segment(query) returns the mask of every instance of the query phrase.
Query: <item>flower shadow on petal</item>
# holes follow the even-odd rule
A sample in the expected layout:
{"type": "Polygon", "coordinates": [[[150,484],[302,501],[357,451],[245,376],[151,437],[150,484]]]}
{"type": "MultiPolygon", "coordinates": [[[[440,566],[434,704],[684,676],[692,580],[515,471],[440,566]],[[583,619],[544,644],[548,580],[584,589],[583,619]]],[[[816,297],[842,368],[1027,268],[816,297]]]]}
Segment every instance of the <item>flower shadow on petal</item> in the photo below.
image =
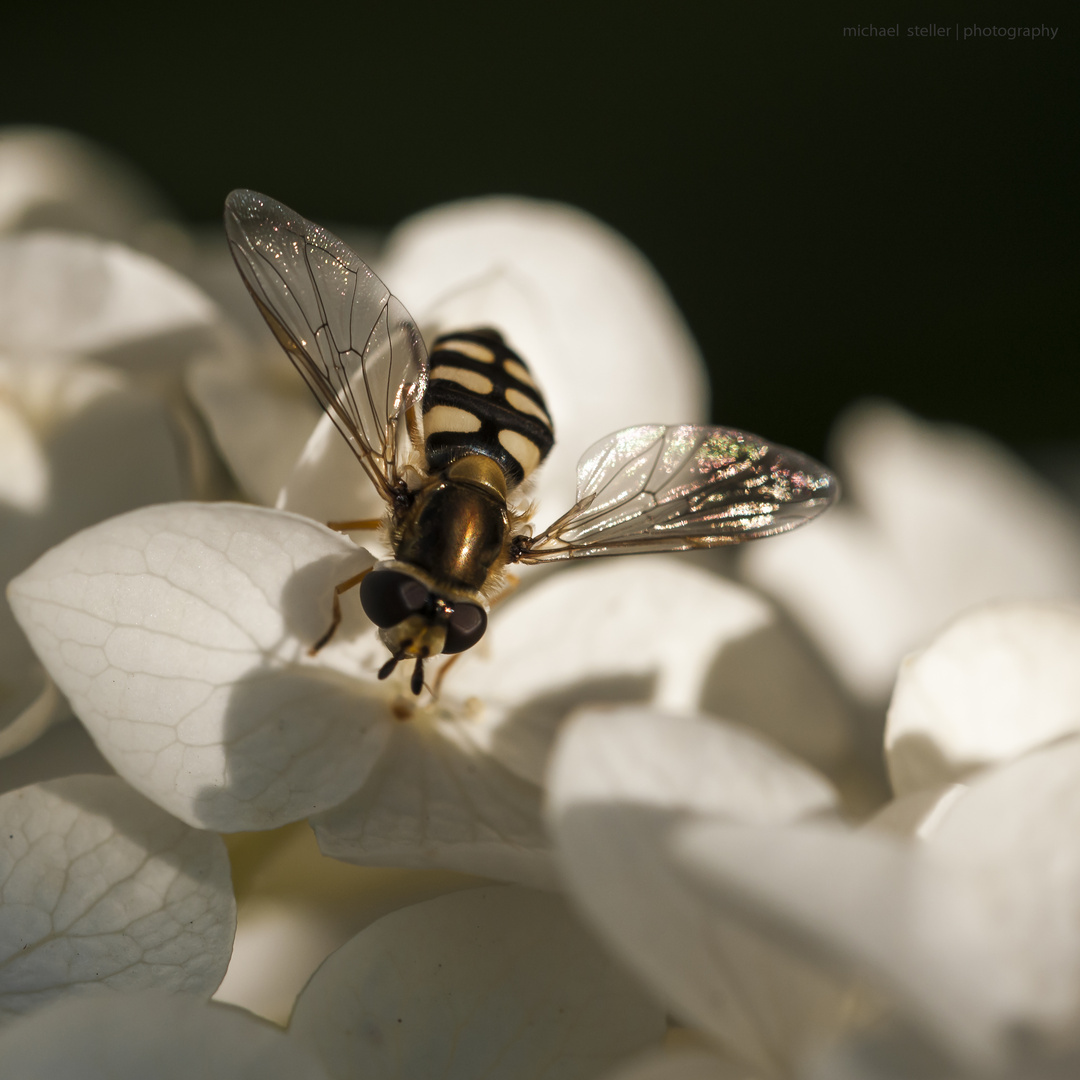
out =
{"type": "MultiPolygon", "coordinates": [[[[297,569],[283,585],[280,600],[280,607],[286,630],[309,647],[319,640],[331,625],[333,592],[338,585],[374,565],[375,558],[362,549],[357,549],[355,557],[327,556],[315,560],[297,569]]],[[[333,655],[333,645],[340,645],[365,629],[370,630],[372,625],[361,614],[356,586],[340,596],[342,620],[330,642],[331,650],[327,655],[333,655]]]]}
{"type": "Polygon", "coordinates": [[[631,801],[607,801],[570,807],[557,824],[555,841],[562,869],[593,926],[614,952],[654,990],[676,1018],[713,1036],[748,1067],[765,1075],[783,1074],[828,1032],[836,1030],[848,1004],[849,981],[744,920],[718,908],[689,891],[668,857],[668,836],[685,814],[677,809],[645,806],[631,801]]]}
{"type": "Polygon", "coordinates": [[[165,329],[137,339],[121,342],[93,351],[94,358],[117,368],[134,371],[141,370],[167,370],[179,372],[182,364],[197,355],[215,351],[221,347],[220,333],[216,327],[204,326],[190,326],[179,328],[165,329]],[[147,357],[153,357],[152,363],[148,364],[147,357]]]}
{"type": "MultiPolygon", "coordinates": [[[[268,664],[254,668],[228,690],[228,702],[218,730],[208,729],[206,767],[197,770],[202,779],[215,778],[192,791],[193,818],[203,827],[227,832],[275,828],[333,807],[361,786],[381,755],[393,727],[385,696],[377,689],[334,670],[313,666],[283,668],[268,664]]],[[[197,716],[193,716],[195,731],[181,734],[195,763],[201,759],[197,716]]],[[[182,771],[176,783],[183,784],[182,771]]]]}
{"type": "Polygon", "coordinates": [[[493,732],[491,741],[492,751],[497,758],[525,779],[539,784],[554,740],[559,730],[573,711],[584,706],[610,706],[650,702],[654,698],[660,674],[654,670],[637,674],[601,675],[586,678],[531,697],[508,711],[493,732]]]}
{"type": "Polygon", "coordinates": [[[700,712],[740,723],[776,741],[797,756],[830,773],[843,763],[853,749],[865,749],[866,768],[873,771],[874,784],[884,794],[886,781],[880,753],[882,726],[879,717],[867,718],[861,729],[853,722],[852,707],[818,651],[786,616],[776,615],[776,620],[725,642],[706,671],[697,705],[700,712]],[[855,740],[866,746],[852,747],[855,740]]]}
{"type": "Polygon", "coordinates": [[[393,724],[384,690],[374,679],[375,664],[368,658],[380,648],[362,611],[354,588],[341,597],[342,620],[329,644],[310,663],[304,654],[330,627],[334,586],[373,564],[373,558],[361,548],[351,554],[324,556],[300,567],[284,582],[278,603],[286,636],[300,643],[301,657],[285,664],[269,659],[250,670],[230,688],[220,731],[215,734],[224,756],[221,766],[222,782],[205,786],[195,794],[195,814],[204,826],[228,831],[274,828],[335,806],[361,786],[386,745],[393,724]]]}

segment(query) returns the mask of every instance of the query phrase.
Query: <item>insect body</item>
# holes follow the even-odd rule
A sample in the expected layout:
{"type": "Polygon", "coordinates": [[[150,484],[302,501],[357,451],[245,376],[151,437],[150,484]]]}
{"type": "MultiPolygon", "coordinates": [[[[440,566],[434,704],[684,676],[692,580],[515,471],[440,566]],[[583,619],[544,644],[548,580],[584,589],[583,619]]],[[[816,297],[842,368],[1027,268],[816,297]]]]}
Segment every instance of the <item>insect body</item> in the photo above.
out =
{"type": "Polygon", "coordinates": [[[361,583],[361,602],[391,651],[386,673],[403,657],[415,655],[414,684],[422,685],[422,661],[431,654],[460,652],[478,641],[487,626],[483,591],[508,560],[510,537],[509,495],[548,454],[554,439],[545,404],[520,357],[507,347],[496,330],[483,329],[446,335],[436,341],[430,360],[427,388],[422,400],[425,466],[429,479],[414,491],[403,492],[403,510],[390,519],[391,544],[397,559],[372,571],[361,583]]]}
{"type": "Polygon", "coordinates": [[[526,366],[494,329],[462,330],[437,338],[429,360],[422,337],[404,307],[342,241],[283,205],[255,192],[238,189],[226,201],[225,225],[234,259],[260,312],[388,506],[387,528],[394,557],[379,563],[359,581],[361,604],[392,654],[379,673],[383,679],[403,660],[416,659],[410,688],[420,694],[426,657],[468,650],[486,630],[488,604],[509,565],[616,554],[685,550],[741,542],[789,530],[818,514],[836,497],[837,485],[828,471],[807,456],[728,427],[644,424],[614,433],[588,449],[579,463],[577,501],[566,513],[534,536],[511,505],[515,490],[545,458],[553,443],[552,420],[526,366]]]}

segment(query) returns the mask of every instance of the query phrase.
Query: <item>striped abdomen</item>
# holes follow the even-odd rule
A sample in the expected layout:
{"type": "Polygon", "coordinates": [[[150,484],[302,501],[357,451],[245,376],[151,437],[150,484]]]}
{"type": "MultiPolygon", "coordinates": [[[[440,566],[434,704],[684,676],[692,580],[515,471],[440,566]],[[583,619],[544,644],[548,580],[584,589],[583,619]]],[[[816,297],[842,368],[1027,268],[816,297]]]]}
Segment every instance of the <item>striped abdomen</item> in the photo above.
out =
{"type": "Polygon", "coordinates": [[[543,399],[523,361],[491,329],[446,334],[435,341],[429,360],[429,382],[423,401],[426,458],[429,472],[433,475],[443,472],[455,459],[477,454],[496,460],[506,477],[508,490],[517,486],[543,461],[553,445],[553,428],[543,399]]]}

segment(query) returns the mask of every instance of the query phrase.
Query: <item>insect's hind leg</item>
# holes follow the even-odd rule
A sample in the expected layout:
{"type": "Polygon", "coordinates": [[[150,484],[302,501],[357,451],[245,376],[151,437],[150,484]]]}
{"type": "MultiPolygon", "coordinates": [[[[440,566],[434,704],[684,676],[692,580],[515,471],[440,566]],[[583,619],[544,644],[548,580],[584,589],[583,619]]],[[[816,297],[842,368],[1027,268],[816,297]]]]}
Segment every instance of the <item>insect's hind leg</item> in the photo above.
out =
{"type": "Polygon", "coordinates": [[[335,586],[332,605],[332,620],[330,625],[324,633],[308,650],[308,656],[314,656],[330,641],[341,621],[342,617],[340,605],[340,595],[357,584],[373,569],[370,567],[335,586]]]}

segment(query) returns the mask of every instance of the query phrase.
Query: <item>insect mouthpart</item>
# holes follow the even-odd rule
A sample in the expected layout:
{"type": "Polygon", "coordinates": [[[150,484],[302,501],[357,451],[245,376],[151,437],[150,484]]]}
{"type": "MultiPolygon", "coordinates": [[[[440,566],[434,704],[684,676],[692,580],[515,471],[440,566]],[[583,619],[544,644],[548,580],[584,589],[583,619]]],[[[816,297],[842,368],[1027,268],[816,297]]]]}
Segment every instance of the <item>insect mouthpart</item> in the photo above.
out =
{"type": "Polygon", "coordinates": [[[377,567],[363,579],[360,588],[361,602],[366,614],[379,628],[379,636],[392,654],[377,674],[380,679],[388,678],[400,661],[415,658],[417,662],[409,684],[412,692],[418,695],[423,687],[423,661],[431,656],[461,652],[475,644],[483,636],[487,622],[486,611],[478,604],[440,595],[412,574],[397,568],[399,564],[388,567],[377,567]]]}
{"type": "MultiPolygon", "coordinates": [[[[426,656],[417,656],[416,663],[413,673],[410,679],[410,688],[413,694],[418,696],[423,688],[423,662],[426,656]]],[[[406,658],[406,654],[392,656],[378,671],[378,678],[383,681],[392,673],[399,661],[406,658]]]]}

